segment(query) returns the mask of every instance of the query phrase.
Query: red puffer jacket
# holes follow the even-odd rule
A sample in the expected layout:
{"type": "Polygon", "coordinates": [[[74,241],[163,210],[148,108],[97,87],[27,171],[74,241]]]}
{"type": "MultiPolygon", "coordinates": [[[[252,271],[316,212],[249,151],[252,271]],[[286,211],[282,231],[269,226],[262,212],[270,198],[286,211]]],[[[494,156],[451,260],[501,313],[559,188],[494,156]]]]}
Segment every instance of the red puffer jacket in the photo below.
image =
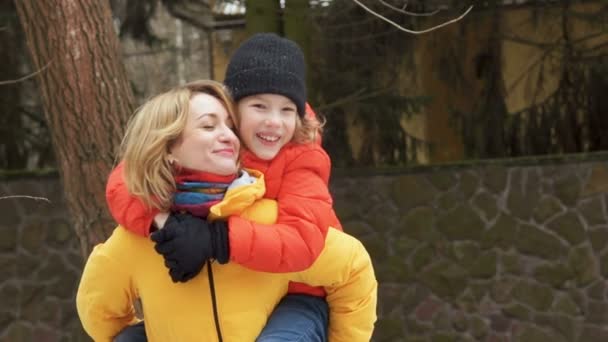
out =
{"type": "MultiPolygon", "coordinates": [[[[266,186],[265,198],[277,200],[279,212],[276,225],[263,225],[254,223],[235,216],[229,218],[229,232],[232,260],[249,268],[267,272],[292,272],[307,269],[317,258],[324,246],[325,236],[329,227],[333,227],[342,230],[341,225],[333,209],[333,202],[328,189],[328,184],[331,166],[329,157],[319,144],[289,144],[283,147],[277,156],[271,161],[261,160],[248,151],[244,152],[242,160],[245,167],[258,170],[265,174],[266,186]]],[[[303,284],[290,283],[289,293],[304,293],[323,296],[324,292],[321,288],[316,289],[303,284]]]]}

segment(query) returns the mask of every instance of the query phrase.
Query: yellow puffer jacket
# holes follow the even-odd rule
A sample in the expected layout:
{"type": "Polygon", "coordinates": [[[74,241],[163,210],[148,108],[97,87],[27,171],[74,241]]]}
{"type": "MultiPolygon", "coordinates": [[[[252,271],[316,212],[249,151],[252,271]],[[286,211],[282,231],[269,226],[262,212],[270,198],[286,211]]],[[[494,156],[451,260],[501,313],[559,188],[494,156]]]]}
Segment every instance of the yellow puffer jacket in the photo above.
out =
{"type": "MultiPolygon", "coordinates": [[[[147,238],[138,236],[119,226],[106,242],[95,247],[86,264],[77,294],[77,309],[84,328],[95,341],[109,341],[128,325],[137,321],[132,303],[134,299],[141,298],[148,341],[218,341],[220,333],[225,342],[253,342],[262,329],[275,306],[286,293],[289,280],[325,287],[330,308],[329,342],[370,340],[376,316],[377,284],[369,255],[359,241],[335,229],[330,229],[327,235],[325,248],[312,267],[303,272],[278,274],[251,271],[235,263],[221,265],[208,263],[198,276],[185,283],[172,283],[162,257],[155,252],[153,242],[147,238]]],[[[228,191],[223,201],[211,209],[214,217],[224,217],[237,213],[244,217],[263,223],[273,223],[277,214],[277,202],[261,198],[264,192],[263,176],[256,172],[257,180],[253,185],[241,186],[228,191]]]]}

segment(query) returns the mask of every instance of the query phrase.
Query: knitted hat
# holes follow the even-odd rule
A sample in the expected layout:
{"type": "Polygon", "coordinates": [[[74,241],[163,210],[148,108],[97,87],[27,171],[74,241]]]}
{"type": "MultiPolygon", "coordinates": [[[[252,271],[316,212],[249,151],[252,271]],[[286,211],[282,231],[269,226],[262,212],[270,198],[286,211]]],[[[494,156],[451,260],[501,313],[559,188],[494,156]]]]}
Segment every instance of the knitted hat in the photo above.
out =
{"type": "Polygon", "coordinates": [[[295,42],[272,33],[260,33],[253,36],[241,44],[231,57],[227,69],[224,82],[232,94],[235,101],[251,95],[270,93],[286,96],[295,103],[299,115],[303,117],[305,113],[306,91],[305,73],[306,69],[303,52],[295,42]]]}

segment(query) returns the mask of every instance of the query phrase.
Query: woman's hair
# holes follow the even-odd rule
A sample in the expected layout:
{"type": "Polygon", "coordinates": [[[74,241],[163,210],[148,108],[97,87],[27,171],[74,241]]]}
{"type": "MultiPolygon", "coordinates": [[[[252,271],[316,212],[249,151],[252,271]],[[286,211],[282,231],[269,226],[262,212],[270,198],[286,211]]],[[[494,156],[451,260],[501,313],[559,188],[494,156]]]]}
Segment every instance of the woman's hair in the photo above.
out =
{"type": "Polygon", "coordinates": [[[120,154],[124,162],[124,177],[127,188],[130,193],[138,197],[149,207],[153,207],[162,211],[168,210],[172,202],[172,197],[176,189],[174,177],[174,169],[169,160],[170,147],[179,139],[185,128],[190,110],[190,99],[199,92],[213,96],[224,106],[236,126],[236,119],[234,105],[232,100],[222,84],[211,80],[200,80],[176,87],[166,92],[153,97],[147,101],[134,113],[127,126],[126,132],[121,144],[120,154]]]}

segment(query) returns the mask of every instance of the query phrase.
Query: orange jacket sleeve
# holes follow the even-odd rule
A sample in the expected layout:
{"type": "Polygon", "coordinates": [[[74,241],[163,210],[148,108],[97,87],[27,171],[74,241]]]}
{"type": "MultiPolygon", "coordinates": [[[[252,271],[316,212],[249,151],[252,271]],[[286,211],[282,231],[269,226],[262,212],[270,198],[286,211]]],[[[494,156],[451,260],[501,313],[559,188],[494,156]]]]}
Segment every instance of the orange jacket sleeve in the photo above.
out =
{"type": "Polygon", "coordinates": [[[141,236],[149,236],[150,232],[150,228],[154,218],[159,212],[157,209],[149,208],[140,200],[136,197],[130,194],[125,183],[123,172],[124,164],[122,161],[110,174],[106,187],[106,201],[110,212],[113,217],[121,226],[134,233],[141,236]]]}
{"type": "MultiPolygon", "coordinates": [[[[251,269],[259,271],[280,273],[301,271],[311,266],[323,249],[326,234],[329,226],[340,226],[332,207],[332,201],[328,186],[331,165],[329,157],[319,144],[314,144],[298,145],[275,158],[285,158],[283,172],[278,176],[282,177],[280,188],[276,196],[278,204],[278,216],[276,224],[268,225],[258,224],[233,215],[229,220],[229,239],[231,260],[251,269]]],[[[279,165],[284,161],[272,161],[279,165]]],[[[266,177],[271,177],[270,172],[266,172],[266,177]]]]}

